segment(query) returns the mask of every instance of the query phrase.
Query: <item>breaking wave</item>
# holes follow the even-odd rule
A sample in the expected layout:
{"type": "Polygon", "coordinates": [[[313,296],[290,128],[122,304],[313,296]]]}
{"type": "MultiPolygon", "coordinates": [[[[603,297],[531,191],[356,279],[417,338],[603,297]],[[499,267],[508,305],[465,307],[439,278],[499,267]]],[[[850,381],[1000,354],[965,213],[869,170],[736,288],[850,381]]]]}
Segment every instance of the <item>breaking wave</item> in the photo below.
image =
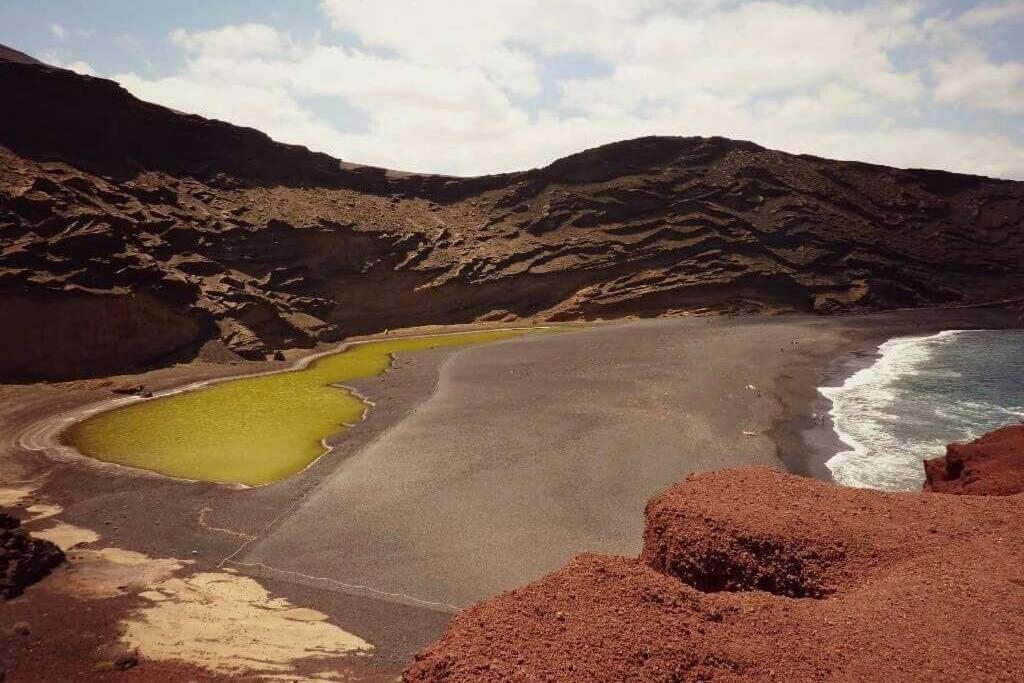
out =
{"type": "Polygon", "coordinates": [[[889,490],[919,490],[924,478],[922,460],[944,454],[946,443],[974,439],[990,430],[1024,420],[1024,330],[951,330],[929,336],[896,338],[880,345],[878,361],[848,377],[841,387],[819,387],[819,391],[832,402],[831,415],[837,436],[852,449],[838,453],[827,462],[836,483],[850,486],[889,490]]]}

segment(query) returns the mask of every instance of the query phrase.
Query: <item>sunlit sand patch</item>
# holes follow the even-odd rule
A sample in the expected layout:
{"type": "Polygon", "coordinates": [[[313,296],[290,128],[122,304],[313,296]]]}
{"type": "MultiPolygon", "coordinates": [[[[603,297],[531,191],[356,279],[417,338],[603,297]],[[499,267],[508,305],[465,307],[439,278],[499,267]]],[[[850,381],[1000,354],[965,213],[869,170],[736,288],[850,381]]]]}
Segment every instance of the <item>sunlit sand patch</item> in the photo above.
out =
{"type": "Polygon", "coordinates": [[[25,498],[30,494],[33,489],[29,487],[5,487],[0,489],[0,507],[12,507],[16,506],[25,498]]]}
{"type": "Polygon", "coordinates": [[[52,517],[60,513],[64,509],[60,506],[54,505],[37,503],[24,508],[31,516],[23,520],[23,523],[34,522],[52,517]]]}
{"type": "Polygon", "coordinates": [[[279,613],[284,618],[296,621],[303,621],[307,622],[322,621],[327,619],[326,615],[318,611],[307,608],[293,608],[279,613]]]}
{"type": "MultiPolygon", "coordinates": [[[[345,671],[327,671],[298,675],[295,662],[369,654],[373,645],[327,621],[328,616],[316,610],[295,606],[283,598],[274,598],[255,580],[230,570],[202,573],[180,578],[173,576],[192,561],[153,557],[120,548],[84,548],[80,546],[96,542],[100,536],[91,530],[54,519],[62,510],[61,506],[36,503],[25,508],[30,522],[43,522],[47,528],[32,530],[33,536],[51,541],[67,552],[69,562],[46,582],[46,589],[86,599],[100,599],[136,594],[147,603],[124,619],[122,641],[151,659],[187,661],[217,672],[267,679],[309,683],[349,680],[345,671]]],[[[0,488],[0,505],[16,506],[24,502],[33,488],[0,488]]]]}
{"type": "MultiPolygon", "coordinates": [[[[34,537],[50,541],[65,551],[75,545],[89,543],[98,540],[99,536],[93,531],[67,523],[53,520],[47,528],[39,529],[28,527],[34,537]]],[[[21,518],[22,525],[33,525],[44,520],[50,520],[63,511],[62,506],[37,502],[24,508],[26,515],[21,518]]],[[[34,486],[0,488],[0,507],[15,507],[21,505],[28,496],[35,490],[34,486]]]]}
{"type": "Polygon", "coordinates": [[[141,553],[112,547],[97,549],[79,547],[99,541],[100,536],[89,529],[54,519],[63,510],[62,506],[38,503],[24,508],[31,516],[23,520],[26,525],[45,521],[49,525],[41,529],[30,528],[34,537],[52,542],[65,552],[70,562],[46,584],[52,590],[88,598],[102,598],[118,596],[134,590],[143,590],[151,585],[165,580],[186,564],[174,559],[155,559],[141,553]]]}
{"type": "Polygon", "coordinates": [[[51,526],[43,529],[31,529],[32,536],[50,541],[65,551],[77,546],[94,542],[99,539],[99,535],[89,529],[63,522],[57,522],[51,526]]]}
{"type": "Polygon", "coordinates": [[[232,674],[265,675],[284,674],[294,670],[293,661],[369,653],[373,646],[360,638],[326,621],[326,615],[311,609],[293,607],[286,599],[274,598],[254,579],[230,572],[208,572],[181,578],[171,578],[154,586],[143,595],[151,604],[137,611],[128,619],[122,640],[131,648],[138,648],[142,655],[150,659],[187,661],[218,672],[232,674]]]}
{"type": "Polygon", "coordinates": [[[117,548],[80,549],[69,552],[69,567],[56,576],[51,583],[51,589],[83,597],[94,598],[113,597],[135,591],[139,591],[166,580],[184,566],[185,562],[169,558],[152,558],[141,553],[117,548]]]}
{"type": "Polygon", "coordinates": [[[140,593],[139,592],[139,596],[148,600],[152,602],[159,602],[168,599],[166,595],[157,591],[145,591],[140,593]]]}

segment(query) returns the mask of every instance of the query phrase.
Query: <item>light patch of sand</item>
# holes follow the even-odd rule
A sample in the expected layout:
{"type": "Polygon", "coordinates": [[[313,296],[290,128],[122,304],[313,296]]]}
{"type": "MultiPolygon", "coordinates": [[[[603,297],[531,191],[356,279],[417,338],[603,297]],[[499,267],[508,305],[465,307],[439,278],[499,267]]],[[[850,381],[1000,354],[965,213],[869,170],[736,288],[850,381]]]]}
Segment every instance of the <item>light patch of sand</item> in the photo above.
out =
{"type": "Polygon", "coordinates": [[[157,602],[162,601],[168,599],[167,596],[162,593],[155,591],[145,591],[140,593],[139,592],[139,596],[144,598],[153,602],[157,602]]]}
{"type": "Polygon", "coordinates": [[[151,593],[159,593],[162,598],[133,613],[126,622],[122,640],[129,648],[138,648],[142,656],[152,659],[187,661],[226,674],[296,679],[285,674],[294,671],[293,662],[298,660],[368,653],[373,646],[360,638],[326,621],[327,616],[315,610],[294,607],[284,598],[274,598],[254,579],[236,573],[206,572],[183,578],[171,578],[155,586],[145,595],[152,600],[151,593]]]}
{"type": "Polygon", "coordinates": [[[141,553],[118,548],[78,549],[68,553],[69,567],[57,575],[51,583],[52,589],[80,596],[95,598],[113,597],[134,591],[146,589],[167,579],[184,566],[184,562],[174,559],[155,559],[141,553]]]}
{"type": "Polygon", "coordinates": [[[63,510],[62,506],[38,503],[40,504],[34,504],[24,509],[29,513],[32,516],[22,522],[25,523],[34,522],[52,517],[60,513],[63,510]]]}
{"type": "MultiPolygon", "coordinates": [[[[35,537],[50,541],[65,551],[78,544],[92,543],[99,539],[99,535],[91,530],[55,520],[50,527],[39,530],[29,527],[35,523],[45,520],[51,520],[64,510],[60,505],[41,503],[36,502],[23,509],[29,516],[22,519],[22,523],[35,537]]],[[[0,488],[0,507],[12,507],[17,506],[35,490],[34,486],[0,488]]]]}
{"type": "Polygon", "coordinates": [[[325,683],[323,682],[335,683],[353,681],[357,680],[356,678],[343,672],[337,671],[321,672],[315,673],[309,676],[299,676],[295,674],[281,674],[261,675],[260,679],[269,681],[283,681],[287,683],[325,683]]]}
{"type": "Polygon", "coordinates": [[[295,621],[304,621],[308,622],[319,621],[323,621],[327,619],[326,615],[318,611],[307,608],[294,608],[281,612],[281,617],[295,621]]]}
{"type": "Polygon", "coordinates": [[[21,487],[17,488],[11,487],[0,488],[0,507],[13,507],[17,505],[26,497],[34,490],[30,487],[21,487]]]}
{"type": "Polygon", "coordinates": [[[40,530],[31,529],[32,536],[50,541],[66,552],[75,546],[95,542],[100,538],[94,531],[63,522],[56,522],[53,526],[40,530]]]}

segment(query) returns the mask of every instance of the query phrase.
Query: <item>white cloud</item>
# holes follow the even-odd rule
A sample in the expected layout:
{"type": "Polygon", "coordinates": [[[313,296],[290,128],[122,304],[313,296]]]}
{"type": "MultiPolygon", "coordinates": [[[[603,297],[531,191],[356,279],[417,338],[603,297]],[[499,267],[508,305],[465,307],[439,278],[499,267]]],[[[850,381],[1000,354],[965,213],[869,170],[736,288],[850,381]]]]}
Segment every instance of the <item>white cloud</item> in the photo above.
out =
{"type": "Polygon", "coordinates": [[[659,15],[640,23],[611,59],[617,66],[612,76],[568,85],[568,99],[580,107],[613,91],[620,101],[631,100],[634,104],[655,98],[669,103],[686,98],[693,89],[746,97],[811,88],[827,83],[841,83],[889,100],[914,100],[923,92],[917,74],[897,72],[889,62],[886,35],[869,17],[774,3],[756,3],[698,18],[672,14],[659,15]]]}
{"type": "Polygon", "coordinates": [[[842,158],[862,160],[882,164],[919,168],[943,168],[996,177],[1009,177],[1024,178],[1024,147],[1007,136],[998,134],[963,133],[935,128],[896,129],[863,133],[834,133],[826,143],[831,155],[842,158]]]}
{"type": "Polygon", "coordinates": [[[945,12],[923,18],[915,29],[915,37],[919,40],[927,42],[934,48],[950,50],[959,50],[983,47],[985,40],[979,40],[979,36],[987,31],[1004,31],[1024,22],[1024,0],[999,0],[992,2],[982,2],[958,14],[945,12]]]}
{"type": "Polygon", "coordinates": [[[305,145],[350,160],[409,170],[471,174],[529,168],[590,146],[641,135],[727,135],[790,151],[890,163],[1024,177],[1024,145],[1010,136],[979,129],[975,132],[914,124],[920,111],[949,104],[1020,113],[1020,65],[991,63],[967,28],[1005,20],[1020,2],[991,3],[957,17],[928,15],[916,3],[886,3],[845,11],[792,3],[665,0],[447,0],[444,4],[401,0],[323,0],[322,9],[337,33],[300,40],[265,24],[229,25],[206,31],[175,31],[170,38],[186,55],[185,68],[164,78],[150,79],[131,72],[114,76],[142,98],[263,130],[278,140],[305,145]],[[366,115],[366,129],[340,129],[310,98],[337,101],[366,115]],[[599,68],[566,73],[545,83],[547,64],[566,55],[599,68]],[[910,48],[924,51],[927,73],[899,64],[893,52],[910,48]]]}
{"type": "Polygon", "coordinates": [[[49,52],[42,55],[42,61],[53,66],[74,71],[80,74],[92,76],[96,74],[96,70],[87,62],[80,60],[62,60],[54,52],[49,52]]]}
{"type": "Polygon", "coordinates": [[[59,40],[63,40],[67,34],[67,30],[59,23],[53,23],[49,25],[49,29],[52,35],[59,40]]]}
{"type": "Polygon", "coordinates": [[[215,30],[196,32],[189,32],[179,28],[171,33],[171,41],[191,53],[230,57],[243,57],[248,55],[277,54],[283,51],[288,43],[287,38],[275,29],[266,25],[250,23],[239,25],[230,25],[215,30]]]}
{"type": "Polygon", "coordinates": [[[949,61],[936,62],[933,67],[936,82],[935,97],[938,102],[956,103],[978,108],[1024,114],[1024,63],[1012,62],[997,64],[990,61],[982,54],[977,52],[962,52],[949,61]]]}
{"type": "Polygon", "coordinates": [[[963,13],[957,22],[966,27],[976,28],[990,26],[1006,22],[1024,21],[1024,0],[1009,0],[1004,2],[984,3],[963,13]]]}
{"type": "Polygon", "coordinates": [[[84,75],[95,75],[96,71],[89,63],[81,60],[76,60],[63,64],[62,67],[84,75]]]}
{"type": "Polygon", "coordinates": [[[118,45],[130,50],[140,50],[143,46],[140,40],[129,34],[120,34],[115,40],[118,45]]]}
{"type": "Polygon", "coordinates": [[[367,46],[389,49],[405,61],[454,70],[476,70],[509,91],[526,95],[535,94],[540,86],[536,59],[524,50],[509,43],[511,39],[521,35],[529,16],[539,16],[536,0],[525,0],[520,3],[497,0],[478,2],[471,0],[451,0],[443,5],[427,2],[396,2],[389,0],[371,3],[355,2],[347,0],[327,0],[321,4],[337,29],[357,34],[367,46]]]}

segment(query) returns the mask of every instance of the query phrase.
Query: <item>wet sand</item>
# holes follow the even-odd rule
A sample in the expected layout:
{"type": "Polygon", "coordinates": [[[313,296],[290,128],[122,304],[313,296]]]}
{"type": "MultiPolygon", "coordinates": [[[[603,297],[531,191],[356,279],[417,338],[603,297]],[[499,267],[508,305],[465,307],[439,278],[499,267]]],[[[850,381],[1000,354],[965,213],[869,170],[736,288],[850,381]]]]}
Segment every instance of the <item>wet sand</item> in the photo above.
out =
{"type": "MultiPolygon", "coordinates": [[[[182,482],[76,459],[55,462],[19,447],[19,434],[58,412],[111,396],[94,384],[7,387],[0,390],[0,473],[6,485],[39,481],[35,496],[64,508],[59,519],[96,531],[102,538],[92,546],[125,548],[155,557],[193,559],[184,574],[233,568],[297,607],[315,608],[341,627],[375,646],[373,654],[350,664],[363,678],[398,671],[443,629],[453,609],[551,572],[583,549],[629,555],[638,551],[643,507],[650,496],[693,471],[760,463],[825,478],[824,461],[839,448],[828,422],[813,417],[828,411],[816,387],[841,381],[850,363],[869,362],[875,345],[892,336],[1008,324],[1007,316],[975,310],[912,312],[828,319],[810,317],[669,319],[611,323],[572,333],[522,338],[474,348],[434,351],[402,357],[385,377],[352,384],[376,404],[365,420],[339,439],[334,450],[300,475],[279,484],[240,491],[213,484],[182,482]]],[[[116,381],[145,384],[149,391],[251,366],[187,366],[116,381]]],[[[3,655],[0,667],[24,670],[32,661],[21,651],[3,655]]],[[[38,615],[41,638],[59,622],[38,615]]],[[[276,366],[251,363],[253,371],[276,366]]]]}

